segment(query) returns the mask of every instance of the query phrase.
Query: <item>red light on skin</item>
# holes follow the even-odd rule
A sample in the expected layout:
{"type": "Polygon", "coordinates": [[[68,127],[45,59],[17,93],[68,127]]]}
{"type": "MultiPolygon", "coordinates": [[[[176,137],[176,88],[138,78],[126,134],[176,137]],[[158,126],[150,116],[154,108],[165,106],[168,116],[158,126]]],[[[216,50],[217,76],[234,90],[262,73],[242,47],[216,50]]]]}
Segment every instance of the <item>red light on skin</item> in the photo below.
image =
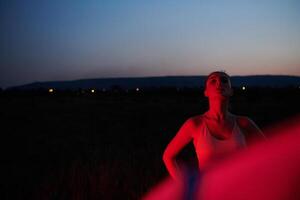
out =
{"type": "MultiPolygon", "coordinates": [[[[300,147],[299,143],[300,139],[300,115],[298,117],[280,125],[275,125],[264,132],[268,135],[275,135],[266,141],[261,141],[257,143],[245,150],[241,151],[228,159],[217,163],[205,171],[200,178],[201,182],[196,187],[197,190],[187,190],[193,192],[192,199],[205,200],[241,200],[280,200],[284,199],[295,200],[300,199],[300,192],[299,188],[300,182],[300,147]]],[[[166,181],[157,187],[148,194],[144,199],[149,200],[170,199],[185,199],[183,195],[190,185],[182,184],[179,189],[173,182],[166,181]],[[172,197],[172,192],[178,194],[178,198],[172,197]]]]}
{"type": "Polygon", "coordinates": [[[265,139],[264,135],[253,121],[247,117],[231,114],[228,110],[228,106],[229,100],[233,93],[230,80],[228,75],[222,72],[214,72],[209,75],[205,84],[204,95],[209,99],[209,109],[201,115],[191,117],[185,121],[176,134],[166,147],[162,159],[169,173],[175,180],[181,180],[181,175],[176,162],[176,157],[181,150],[189,143],[193,143],[198,160],[199,169],[204,170],[207,168],[217,160],[225,159],[236,152],[246,148],[254,141],[260,139],[265,139]]]}

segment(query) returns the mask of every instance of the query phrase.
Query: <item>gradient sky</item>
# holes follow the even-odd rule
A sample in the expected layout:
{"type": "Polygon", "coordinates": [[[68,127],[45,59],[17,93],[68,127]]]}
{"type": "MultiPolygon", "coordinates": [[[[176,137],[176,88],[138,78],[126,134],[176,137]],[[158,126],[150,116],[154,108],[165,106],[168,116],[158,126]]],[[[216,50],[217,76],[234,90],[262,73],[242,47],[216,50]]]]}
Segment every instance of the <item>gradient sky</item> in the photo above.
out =
{"type": "Polygon", "coordinates": [[[0,5],[0,88],[37,81],[68,80],[88,78],[109,77],[161,76],[170,75],[204,75],[214,70],[224,70],[232,75],[273,74],[300,75],[300,0],[196,0],[192,1],[172,0],[50,0],[1,0],[0,5]]]}

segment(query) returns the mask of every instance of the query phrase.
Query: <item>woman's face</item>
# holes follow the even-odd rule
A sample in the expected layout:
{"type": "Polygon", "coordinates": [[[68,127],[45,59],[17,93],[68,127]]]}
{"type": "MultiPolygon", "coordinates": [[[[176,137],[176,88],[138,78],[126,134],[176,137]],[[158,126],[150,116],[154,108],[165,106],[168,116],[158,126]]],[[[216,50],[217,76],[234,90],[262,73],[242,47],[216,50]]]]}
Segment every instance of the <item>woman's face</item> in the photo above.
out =
{"type": "Polygon", "coordinates": [[[229,77],[225,73],[217,72],[216,73],[212,73],[208,78],[206,82],[206,87],[204,93],[206,97],[211,98],[227,98],[233,95],[233,91],[231,87],[231,83],[229,77]]]}

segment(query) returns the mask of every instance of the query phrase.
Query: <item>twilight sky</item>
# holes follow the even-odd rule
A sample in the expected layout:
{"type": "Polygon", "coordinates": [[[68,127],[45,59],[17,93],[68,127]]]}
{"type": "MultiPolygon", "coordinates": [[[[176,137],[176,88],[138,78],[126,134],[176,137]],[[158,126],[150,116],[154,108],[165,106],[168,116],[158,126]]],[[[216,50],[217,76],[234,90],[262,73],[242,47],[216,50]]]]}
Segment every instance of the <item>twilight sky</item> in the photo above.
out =
{"type": "Polygon", "coordinates": [[[105,77],[126,77],[149,76],[182,75],[204,75],[214,70],[224,70],[232,75],[275,74],[296,75],[300,76],[300,0],[294,0],[147,0],[5,0],[1,0],[0,5],[0,88],[37,81],[64,80],[105,77]]]}

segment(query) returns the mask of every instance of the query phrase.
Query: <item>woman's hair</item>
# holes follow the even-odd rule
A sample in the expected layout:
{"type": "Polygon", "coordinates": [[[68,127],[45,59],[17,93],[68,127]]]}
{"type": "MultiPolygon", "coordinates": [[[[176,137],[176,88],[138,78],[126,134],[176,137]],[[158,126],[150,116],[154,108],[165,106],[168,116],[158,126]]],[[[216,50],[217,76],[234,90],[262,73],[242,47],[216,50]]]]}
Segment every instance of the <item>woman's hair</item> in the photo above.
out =
{"type": "Polygon", "coordinates": [[[204,81],[204,90],[206,87],[207,82],[209,78],[209,77],[215,74],[221,74],[225,75],[230,81],[230,76],[224,71],[216,71],[212,72],[208,75],[207,76],[204,81]]]}

